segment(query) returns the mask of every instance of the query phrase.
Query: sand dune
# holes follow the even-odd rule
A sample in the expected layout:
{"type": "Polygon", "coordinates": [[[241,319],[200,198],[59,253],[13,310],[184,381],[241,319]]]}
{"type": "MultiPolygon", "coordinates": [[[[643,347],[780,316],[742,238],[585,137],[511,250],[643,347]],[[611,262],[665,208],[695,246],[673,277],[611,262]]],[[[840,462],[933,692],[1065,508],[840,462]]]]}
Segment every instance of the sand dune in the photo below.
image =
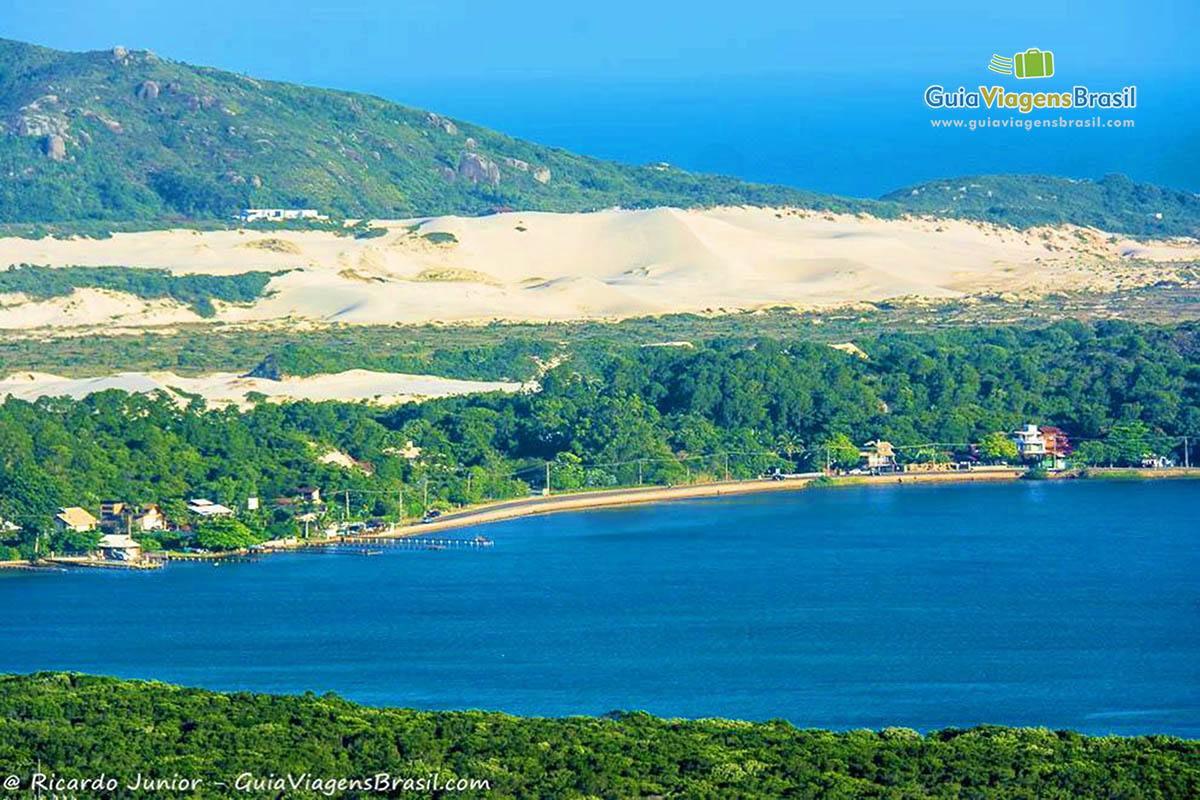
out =
{"type": "Polygon", "coordinates": [[[170,372],[122,373],[110,376],[73,379],[42,373],[20,373],[0,379],[0,401],[9,396],[24,400],[64,396],[79,398],[116,388],[131,393],[150,393],[161,391],[180,397],[189,394],[200,395],[212,405],[246,405],[249,393],[261,393],[274,401],[297,400],[328,400],[367,401],[388,404],[478,392],[497,391],[513,392],[523,388],[519,383],[458,380],[431,376],[351,370],[346,372],[301,378],[288,378],[278,381],[244,377],[231,373],[218,373],[197,377],[182,377],[170,372]]]}
{"type": "MultiPolygon", "coordinates": [[[[160,267],[179,273],[234,274],[251,270],[292,270],[271,280],[267,296],[250,306],[219,305],[218,322],[256,322],[282,319],[356,323],[611,318],[660,313],[750,309],[773,305],[819,308],[908,296],[938,298],[993,292],[1041,293],[1079,289],[1111,290],[1171,278],[1174,262],[1200,258],[1200,241],[1180,240],[1140,243],[1074,227],[1017,231],[975,222],[925,219],[886,220],[781,209],[726,208],[703,211],[664,208],[584,214],[510,213],[478,218],[449,217],[374,223],[389,230],[386,236],[363,240],[317,232],[167,231],[115,235],[106,240],[0,239],[0,264],[160,267]]],[[[45,302],[0,297],[0,328],[120,325],[138,327],[196,321],[192,312],[167,302],[148,303],[116,293],[89,291],[45,302]]]]}

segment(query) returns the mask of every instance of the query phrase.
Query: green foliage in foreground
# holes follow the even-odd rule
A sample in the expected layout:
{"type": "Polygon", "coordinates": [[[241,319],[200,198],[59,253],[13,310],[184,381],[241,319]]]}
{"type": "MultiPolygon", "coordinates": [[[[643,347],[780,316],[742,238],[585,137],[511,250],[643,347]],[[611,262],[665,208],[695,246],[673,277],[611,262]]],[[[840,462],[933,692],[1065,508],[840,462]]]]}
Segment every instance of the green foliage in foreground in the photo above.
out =
{"type": "MultiPolygon", "coordinates": [[[[798,729],[783,721],[752,723],[723,720],[664,720],[640,713],[614,713],[602,718],[524,718],[485,712],[437,712],[366,708],[330,695],[285,696],[226,694],[108,678],[46,673],[0,679],[0,761],[8,772],[27,775],[37,768],[64,778],[93,776],[102,771],[127,783],[137,774],[203,778],[197,796],[281,796],[270,792],[241,794],[212,782],[232,783],[239,774],[309,774],[324,779],[364,777],[375,774],[486,780],[490,790],[462,793],[466,797],[593,798],[675,797],[806,798],[1185,798],[1200,795],[1200,742],[1161,736],[1095,738],[1071,732],[986,726],[919,734],[906,728],[841,733],[798,729]]],[[[369,793],[352,791],[338,796],[365,797],[369,793]]]]}
{"type": "Polygon", "coordinates": [[[98,267],[75,266],[54,268],[21,263],[0,272],[0,293],[21,293],[38,300],[70,295],[75,289],[90,288],[103,289],[130,294],[145,300],[170,299],[189,306],[201,317],[210,317],[216,313],[212,300],[240,303],[252,302],[261,296],[272,277],[282,273],[258,271],[229,275],[186,274],[176,275],[167,270],[108,266],[98,267]]]}

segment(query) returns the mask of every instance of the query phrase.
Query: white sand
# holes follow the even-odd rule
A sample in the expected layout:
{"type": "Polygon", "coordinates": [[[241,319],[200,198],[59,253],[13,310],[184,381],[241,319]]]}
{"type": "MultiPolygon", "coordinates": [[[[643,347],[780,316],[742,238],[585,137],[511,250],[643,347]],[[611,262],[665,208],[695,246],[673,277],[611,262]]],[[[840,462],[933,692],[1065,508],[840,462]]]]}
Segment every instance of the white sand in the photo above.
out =
{"type": "MultiPolygon", "coordinates": [[[[589,214],[513,213],[477,218],[442,217],[430,220],[375,223],[389,229],[387,236],[361,240],[317,232],[167,231],[115,235],[108,240],[0,239],[0,267],[17,264],[161,267],[180,273],[234,274],[251,270],[296,270],[271,280],[269,296],[248,307],[221,306],[216,321],[240,323],[277,320],[363,323],[610,318],[673,312],[717,312],[777,305],[817,308],[902,297],[951,298],[971,294],[1009,292],[1032,294],[1079,289],[1112,290],[1171,278],[1175,261],[1200,258],[1200,241],[1185,239],[1141,244],[1093,230],[1069,227],[1015,231],[976,222],[920,219],[889,220],[788,210],[734,208],[686,211],[665,208],[643,211],[608,211],[589,214]],[[453,233],[458,243],[437,245],[421,236],[432,231],[453,233]]],[[[196,320],[192,313],[175,305],[92,291],[42,303],[0,301],[0,328],[121,325],[141,328],[196,320]]]]}
{"type": "Polygon", "coordinates": [[[117,389],[133,393],[167,392],[172,395],[197,394],[213,405],[247,405],[247,394],[255,392],[265,395],[273,401],[298,400],[327,400],[368,401],[387,404],[478,392],[497,391],[513,392],[523,388],[520,383],[458,380],[431,376],[351,370],[346,372],[301,378],[286,378],[280,381],[242,377],[232,373],[216,373],[199,377],[182,377],[170,372],[124,373],[103,377],[73,379],[42,373],[20,373],[0,379],[0,401],[8,396],[28,400],[44,397],[66,396],[78,399],[104,390],[117,389]]]}

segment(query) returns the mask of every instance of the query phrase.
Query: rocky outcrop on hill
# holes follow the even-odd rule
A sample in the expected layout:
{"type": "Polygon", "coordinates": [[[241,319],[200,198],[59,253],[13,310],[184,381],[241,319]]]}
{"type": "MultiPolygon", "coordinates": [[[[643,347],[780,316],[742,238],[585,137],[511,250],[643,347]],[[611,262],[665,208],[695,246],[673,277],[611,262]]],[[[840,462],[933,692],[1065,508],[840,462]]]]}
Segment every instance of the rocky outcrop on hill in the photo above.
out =
{"type": "Polygon", "coordinates": [[[138,98],[144,100],[153,100],[158,98],[160,93],[160,88],[158,83],[152,80],[146,80],[138,85],[135,91],[138,98]]]}
{"type": "Polygon", "coordinates": [[[63,161],[66,156],[65,140],[62,136],[56,135],[51,135],[47,137],[44,145],[46,154],[51,160],[58,161],[63,161]]]}
{"type": "Polygon", "coordinates": [[[455,123],[433,112],[426,113],[426,121],[430,126],[441,129],[446,134],[452,136],[457,136],[459,131],[455,123]]]}
{"type": "Polygon", "coordinates": [[[533,178],[540,183],[548,185],[551,180],[551,172],[549,168],[543,166],[534,170],[533,174],[533,178]]]}
{"type": "Polygon", "coordinates": [[[459,161],[457,171],[458,176],[474,183],[486,182],[492,185],[499,185],[501,178],[501,173],[498,165],[494,162],[478,153],[472,152],[467,152],[462,154],[459,161]]]}

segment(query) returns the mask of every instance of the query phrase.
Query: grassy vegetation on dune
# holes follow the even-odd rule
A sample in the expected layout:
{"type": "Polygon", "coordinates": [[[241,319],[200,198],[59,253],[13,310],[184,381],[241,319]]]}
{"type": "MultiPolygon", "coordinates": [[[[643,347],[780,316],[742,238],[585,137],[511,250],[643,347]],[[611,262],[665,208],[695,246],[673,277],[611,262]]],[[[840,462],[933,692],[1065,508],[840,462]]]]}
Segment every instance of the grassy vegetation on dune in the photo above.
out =
{"type": "MultiPolygon", "coordinates": [[[[325,780],[376,775],[485,781],[488,788],[460,793],[464,796],[547,798],[716,797],[767,798],[1184,798],[1200,794],[1200,742],[1160,736],[1095,738],[1071,732],[985,726],[920,734],[904,728],[839,733],[798,729],[784,721],[667,720],[640,713],[613,713],[604,717],[524,718],[485,712],[440,712],[367,708],[330,695],[276,696],[245,693],[222,694],[161,684],[64,674],[43,673],[0,679],[0,758],[8,772],[29,776],[35,769],[66,779],[90,777],[101,771],[127,785],[137,774],[202,779],[197,796],[281,796],[273,791],[238,792],[237,775],[310,775],[325,780]]],[[[353,789],[338,796],[367,797],[371,792],[353,789]]],[[[299,791],[286,796],[318,796],[299,791]]]]}
{"type": "Polygon", "coordinates": [[[1175,323],[1200,320],[1200,288],[1171,285],[1110,294],[1087,294],[1014,302],[1006,301],[918,303],[891,302],[869,309],[798,312],[788,309],[709,316],[680,314],[630,319],[615,323],[598,322],[389,325],[333,325],[305,331],[302,336],[285,329],[187,325],[165,332],[115,336],[51,336],[25,331],[0,332],[0,377],[18,371],[42,371],[72,377],[91,377],[126,371],[171,370],[183,375],[250,370],[270,353],[284,375],[307,376],[356,368],[480,380],[531,380],[549,358],[571,352],[576,363],[615,347],[642,346],[674,341],[697,345],[717,339],[751,341],[757,337],[798,338],[834,344],[874,337],[882,330],[911,332],[971,328],[992,324],[1032,328],[1070,319],[1099,320],[1111,318],[1114,306],[1122,309],[1122,317],[1138,322],[1175,323]]]}
{"type": "Polygon", "coordinates": [[[270,279],[282,272],[254,271],[232,275],[174,274],[167,270],[123,267],[50,267],[22,264],[0,271],[0,293],[20,293],[37,300],[68,296],[76,289],[93,288],[125,293],[146,300],[169,299],[188,306],[201,317],[214,317],[216,310],[212,301],[217,300],[233,303],[249,303],[261,297],[270,279]]]}

